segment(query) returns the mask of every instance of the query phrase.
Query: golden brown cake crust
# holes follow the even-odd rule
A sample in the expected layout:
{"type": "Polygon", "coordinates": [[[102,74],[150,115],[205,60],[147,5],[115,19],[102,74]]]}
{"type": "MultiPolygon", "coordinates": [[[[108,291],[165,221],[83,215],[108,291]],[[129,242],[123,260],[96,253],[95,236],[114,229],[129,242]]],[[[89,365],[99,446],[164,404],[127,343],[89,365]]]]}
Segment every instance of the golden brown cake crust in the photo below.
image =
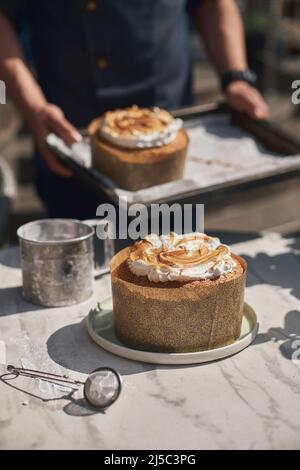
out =
{"type": "Polygon", "coordinates": [[[98,118],[91,123],[88,130],[91,141],[93,165],[105,175],[109,177],[117,183],[122,188],[133,191],[180,179],[183,177],[186,155],[189,142],[189,137],[184,129],[180,129],[177,134],[175,140],[168,144],[160,147],[141,149],[122,148],[115,145],[100,137],[99,132],[99,128],[102,118],[98,118]]]}
{"type": "Polygon", "coordinates": [[[135,276],[129,269],[126,262],[130,249],[126,248],[114,256],[111,264],[113,301],[116,333],[120,340],[130,347],[144,350],[162,352],[187,352],[220,347],[233,342],[238,338],[240,334],[243,311],[245,280],[247,268],[245,260],[237,255],[232,255],[238,263],[237,268],[231,273],[213,280],[182,282],[152,283],[147,278],[135,276]]]}
{"type": "Polygon", "coordinates": [[[186,148],[189,142],[189,138],[187,132],[183,128],[178,131],[176,139],[169,144],[158,147],[140,149],[124,148],[117,146],[101,137],[99,131],[103,118],[96,118],[90,125],[88,130],[89,134],[106,153],[113,153],[114,157],[125,162],[139,164],[149,164],[171,158],[175,153],[180,152],[186,148]]]}

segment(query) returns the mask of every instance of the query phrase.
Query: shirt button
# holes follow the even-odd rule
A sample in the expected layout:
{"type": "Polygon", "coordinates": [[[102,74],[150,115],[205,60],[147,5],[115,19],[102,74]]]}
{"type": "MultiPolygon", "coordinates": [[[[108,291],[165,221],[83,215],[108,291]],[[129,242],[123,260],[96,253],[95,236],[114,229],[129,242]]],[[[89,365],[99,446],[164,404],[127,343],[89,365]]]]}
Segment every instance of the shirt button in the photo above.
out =
{"type": "Polygon", "coordinates": [[[97,67],[101,70],[104,70],[108,68],[108,61],[104,58],[100,58],[102,59],[99,59],[97,63],[97,67]]]}
{"type": "Polygon", "coordinates": [[[89,12],[93,12],[97,10],[97,3],[94,1],[89,1],[86,6],[86,8],[89,12]]]}

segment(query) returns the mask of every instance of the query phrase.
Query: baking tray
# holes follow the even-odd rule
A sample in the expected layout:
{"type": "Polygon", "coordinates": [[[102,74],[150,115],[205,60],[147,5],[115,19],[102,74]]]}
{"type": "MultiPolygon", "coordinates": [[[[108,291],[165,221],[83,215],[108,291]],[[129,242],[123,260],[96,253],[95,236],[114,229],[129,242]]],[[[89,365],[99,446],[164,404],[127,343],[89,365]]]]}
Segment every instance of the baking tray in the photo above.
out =
{"type": "Polygon", "coordinates": [[[148,205],[152,203],[175,202],[185,203],[192,202],[206,203],[219,198],[224,198],[238,191],[272,183],[300,175],[300,140],[291,135],[270,121],[256,121],[243,114],[229,111],[228,107],[223,103],[209,104],[180,109],[173,112],[174,116],[182,118],[187,131],[190,135],[191,141],[187,162],[187,174],[183,180],[168,183],[134,192],[124,190],[91,166],[91,161],[89,141],[86,131],[82,129],[83,142],[69,147],[54,135],[49,135],[47,139],[48,145],[68,167],[72,169],[76,177],[85,183],[99,195],[104,192],[117,205],[121,196],[126,196],[128,203],[143,203],[148,205]]]}

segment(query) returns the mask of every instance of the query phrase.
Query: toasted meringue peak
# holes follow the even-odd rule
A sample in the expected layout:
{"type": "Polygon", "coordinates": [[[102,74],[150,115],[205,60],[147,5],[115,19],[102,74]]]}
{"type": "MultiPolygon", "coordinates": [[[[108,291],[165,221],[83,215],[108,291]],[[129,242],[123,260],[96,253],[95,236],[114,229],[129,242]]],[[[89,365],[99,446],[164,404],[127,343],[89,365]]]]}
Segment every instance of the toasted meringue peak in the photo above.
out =
{"type": "Polygon", "coordinates": [[[112,143],[121,147],[134,148],[145,148],[158,147],[166,145],[175,139],[179,130],[182,126],[182,120],[173,118],[171,114],[165,110],[161,109],[157,107],[153,108],[140,108],[134,105],[130,108],[120,109],[113,111],[106,112],[99,131],[101,136],[112,143]]]}
{"type": "Polygon", "coordinates": [[[226,245],[222,244],[218,238],[210,237],[202,233],[195,233],[179,235],[172,232],[168,235],[164,235],[160,236],[153,234],[148,235],[142,240],[135,243],[131,250],[128,260],[128,264],[131,271],[138,276],[147,276],[149,281],[156,282],[179,281],[213,279],[221,276],[234,270],[237,264],[235,260],[232,258],[230,248],[226,245]]]}

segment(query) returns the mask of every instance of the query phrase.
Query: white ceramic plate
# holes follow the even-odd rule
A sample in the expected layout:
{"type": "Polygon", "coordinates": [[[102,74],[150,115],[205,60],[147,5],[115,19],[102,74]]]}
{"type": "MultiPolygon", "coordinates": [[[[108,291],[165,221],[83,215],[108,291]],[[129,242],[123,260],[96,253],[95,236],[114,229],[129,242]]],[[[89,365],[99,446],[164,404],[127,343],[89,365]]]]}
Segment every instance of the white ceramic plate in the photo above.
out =
{"type": "Polygon", "coordinates": [[[250,305],[246,303],[244,305],[244,312],[242,324],[241,334],[238,340],[231,344],[220,348],[188,353],[157,353],[132,349],[125,346],[115,337],[113,318],[112,299],[110,298],[98,303],[98,308],[90,310],[87,320],[87,330],[92,339],[100,346],[104,349],[114,354],[127,359],[154,364],[175,365],[181,365],[208,362],[220,359],[235,354],[250,345],[255,338],[259,327],[256,314],[250,305]]]}

